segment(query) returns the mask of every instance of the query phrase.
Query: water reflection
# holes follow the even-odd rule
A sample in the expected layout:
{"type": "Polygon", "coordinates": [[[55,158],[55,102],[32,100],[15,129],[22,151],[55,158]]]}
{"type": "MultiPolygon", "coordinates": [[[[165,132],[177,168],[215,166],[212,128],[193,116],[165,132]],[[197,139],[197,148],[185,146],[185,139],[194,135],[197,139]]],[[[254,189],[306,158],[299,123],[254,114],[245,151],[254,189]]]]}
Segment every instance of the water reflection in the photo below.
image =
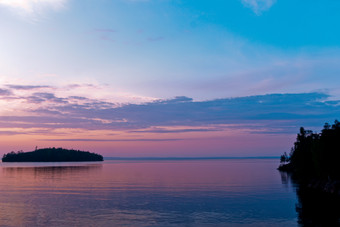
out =
{"type": "Polygon", "coordinates": [[[33,178],[45,177],[47,176],[52,178],[55,179],[68,176],[71,175],[81,174],[81,172],[84,172],[84,174],[91,172],[89,171],[99,170],[102,168],[102,164],[84,164],[86,165],[62,166],[31,166],[33,167],[28,166],[24,167],[20,166],[13,166],[15,167],[9,166],[3,167],[2,170],[4,175],[10,175],[14,176],[25,175],[25,177],[35,177],[33,178]]]}
{"type": "Polygon", "coordinates": [[[47,166],[29,164],[12,166],[1,165],[0,178],[0,225],[9,226],[292,226],[296,225],[296,215],[294,210],[295,198],[295,193],[286,188],[282,187],[279,174],[275,169],[278,163],[271,160],[239,160],[207,161],[137,161],[133,162],[109,161],[98,165],[81,164],[73,165],[67,164],[47,166]]]}
{"type": "Polygon", "coordinates": [[[284,172],[280,172],[281,176],[282,183],[287,186],[289,185],[295,188],[296,193],[298,200],[296,204],[296,209],[298,220],[299,226],[306,227],[318,227],[325,226],[329,227],[334,226],[340,226],[340,200],[339,196],[332,195],[325,193],[319,191],[308,187],[304,184],[299,184],[295,178],[290,174],[284,172]]]}

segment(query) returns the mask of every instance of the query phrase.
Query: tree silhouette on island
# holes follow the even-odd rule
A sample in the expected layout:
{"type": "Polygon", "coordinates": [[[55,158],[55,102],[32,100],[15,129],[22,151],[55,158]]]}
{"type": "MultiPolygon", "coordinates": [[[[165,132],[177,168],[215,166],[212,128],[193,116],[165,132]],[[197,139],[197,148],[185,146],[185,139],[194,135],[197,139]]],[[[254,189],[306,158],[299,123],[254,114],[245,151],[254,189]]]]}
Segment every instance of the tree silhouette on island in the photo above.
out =
{"type": "Polygon", "coordinates": [[[302,126],[289,155],[285,152],[280,158],[281,164],[278,169],[278,170],[290,173],[297,182],[304,184],[311,188],[320,189],[325,192],[329,192],[333,194],[340,194],[340,163],[339,165],[340,157],[340,122],[336,119],[333,125],[326,123],[320,134],[309,130],[305,130],[302,126]]]}
{"type": "Polygon", "coordinates": [[[27,152],[17,151],[19,152],[11,152],[3,155],[2,162],[71,162],[94,161],[103,161],[103,156],[98,154],[89,152],[87,151],[83,151],[71,149],[58,148],[52,147],[54,148],[49,148],[35,149],[35,151],[27,152]]]}

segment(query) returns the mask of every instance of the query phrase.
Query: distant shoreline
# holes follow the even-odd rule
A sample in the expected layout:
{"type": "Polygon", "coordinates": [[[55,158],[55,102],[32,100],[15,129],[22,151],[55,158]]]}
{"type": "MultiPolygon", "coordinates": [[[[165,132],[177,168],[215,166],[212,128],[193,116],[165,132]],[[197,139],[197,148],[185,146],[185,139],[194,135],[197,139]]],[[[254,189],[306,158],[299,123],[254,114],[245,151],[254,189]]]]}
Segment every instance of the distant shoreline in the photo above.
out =
{"type": "Polygon", "coordinates": [[[104,161],[107,160],[237,160],[256,159],[277,159],[280,157],[278,156],[255,156],[253,157],[104,157],[104,161]]]}

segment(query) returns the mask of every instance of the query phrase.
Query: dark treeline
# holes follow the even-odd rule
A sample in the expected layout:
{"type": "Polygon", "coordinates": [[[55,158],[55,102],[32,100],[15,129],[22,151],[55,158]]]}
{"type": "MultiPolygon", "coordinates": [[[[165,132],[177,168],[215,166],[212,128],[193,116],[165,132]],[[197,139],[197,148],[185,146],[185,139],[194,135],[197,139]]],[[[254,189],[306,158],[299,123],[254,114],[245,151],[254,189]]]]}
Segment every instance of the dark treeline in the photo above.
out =
{"type": "Polygon", "coordinates": [[[336,120],[333,125],[326,123],[321,133],[314,133],[313,131],[307,130],[301,127],[295,143],[289,155],[285,152],[281,157],[281,164],[278,170],[289,172],[293,174],[295,178],[306,179],[340,180],[340,122],[336,120]]]}
{"type": "Polygon", "coordinates": [[[17,151],[19,152],[12,152],[5,154],[2,159],[3,162],[62,162],[83,161],[103,161],[103,156],[95,153],[91,153],[87,151],[73,150],[72,148],[71,150],[60,148],[56,148],[52,147],[54,148],[50,148],[36,149],[35,151],[27,152],[17,151]]]}
{"type": "Polygon", "coordinates": [[[326,123],[320,134],[301,128],[293,147],[289,155],[286,153],[281,156],[281,164],[279,168],[283,177],[283,183],[287,183],[285,179],[289,179],[295,185],[298,202],[296,205],[296,209],[298,216],[298,224],[301,226],[340,226],[340,212],[339,214],[340,205],[340,122],[336,120],[333,125],[326,123]]]}

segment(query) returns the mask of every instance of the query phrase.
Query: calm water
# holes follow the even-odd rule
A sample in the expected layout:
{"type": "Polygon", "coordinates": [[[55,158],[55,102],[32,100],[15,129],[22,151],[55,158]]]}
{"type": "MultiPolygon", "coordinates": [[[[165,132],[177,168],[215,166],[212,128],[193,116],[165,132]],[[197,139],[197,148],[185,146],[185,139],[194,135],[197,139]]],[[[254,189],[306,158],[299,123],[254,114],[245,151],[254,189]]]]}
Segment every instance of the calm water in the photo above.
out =
{"type": "Polygon", "coordinates": [[[276,169],[279,163],[277,159],[230,159],[226,160],[194,160],[112,161],[105,161],[101,163],[0,163],[0,226],[298,226],[296,208],[297,200],[295,189],[276,169]]]}

